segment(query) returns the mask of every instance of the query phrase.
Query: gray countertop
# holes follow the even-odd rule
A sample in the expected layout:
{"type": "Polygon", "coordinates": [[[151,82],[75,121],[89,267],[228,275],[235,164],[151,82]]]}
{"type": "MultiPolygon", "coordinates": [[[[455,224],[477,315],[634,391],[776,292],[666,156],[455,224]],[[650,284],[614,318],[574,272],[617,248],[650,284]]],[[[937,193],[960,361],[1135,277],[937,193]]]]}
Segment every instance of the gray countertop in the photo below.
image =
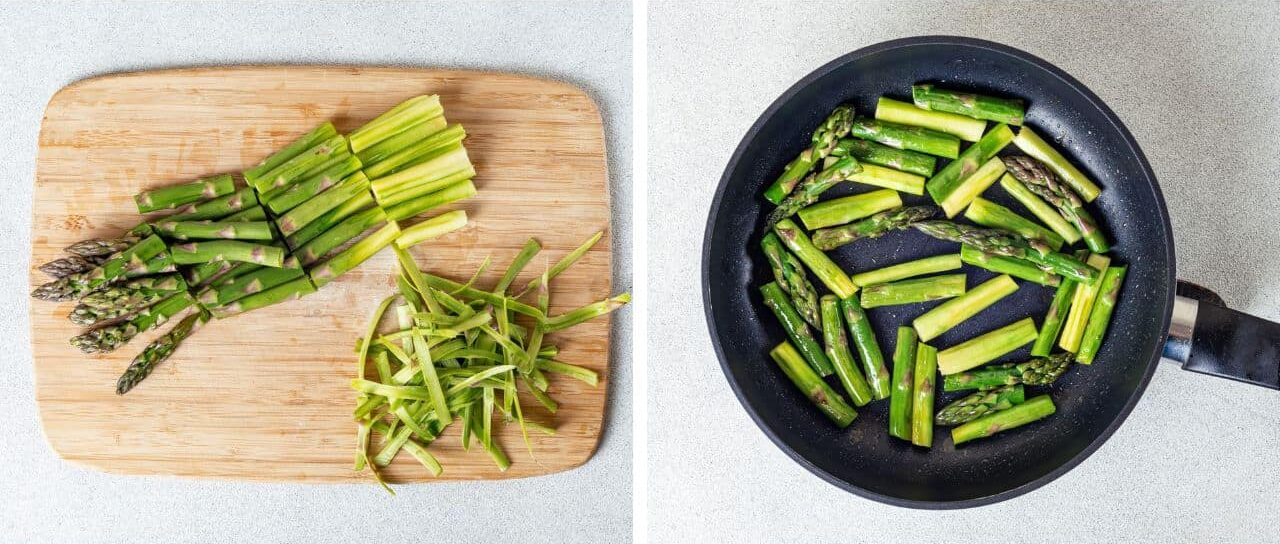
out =
{"type": "Polygon", "coordinates": [[[733,149],[760,113],[793,82],[837,56],[879,41],[921,34],[948,34],[990,39],[1021,48],[1054,63],[1086,84],[1119,114],[1144,149],[1160,181],[1173,220],[1179,277],[1216,289],[1234,308],[1280,320],[1280,290],[1272,282],[1280,262],[1280,209],[1275,205],[1280,169],[1280,41],[1275,40],[1280,15],[1264,3],[1172,3],[1144,8],[1117,2],[807,2],[803,4],[689,3],[653,0],[649,20],[649,309],[649,522],[651,539],[662,542],[916,542],[952,535],[980,535],[983,542],[1274,542],[1280,522],[1280,393],[1160,366],[1141,402],[1118,432],[1090,458],[1055,482],[1014,500],[973,510],[937,512],[897,509],[844,493],[796,465],[755,427],[728,387],[707,337],[699,288],[699,258],[705,222],[715,186],[733,149]]]}
{"type": "Polygon", "coordinates": [[[398,486],[399,497],[391,498],[375,485],[297,485],[236,483],[109,475],[76,467],[57,459],[42,436],[33,395],[27,304],[31,190],[38,132],[45,103],[60,87],[82,78],[113,72],[197,65],[307,63],[448,67],[510,71],[560,79],[585,88],[599,103],[607,127],[613,215],[614,285],[620,290],[631,286],[631,63],[631,7],[622,3],[571,2],[512,4],[508,2],[394,3],[124,3],[56,4],[0,4],[0,82],[0,145],[9,152],[1,163],[0,230],[0,268],[0,337],[7,338],[0,375],[0,481],[0,540],[7,542],[350,542],[361,536],[382,541],[625,541],[631,534],[631,311],[623,309],[615,320],[610,399],[603,441],[593,459],[578,469],[554,475],[513,481],[398,486]]]}

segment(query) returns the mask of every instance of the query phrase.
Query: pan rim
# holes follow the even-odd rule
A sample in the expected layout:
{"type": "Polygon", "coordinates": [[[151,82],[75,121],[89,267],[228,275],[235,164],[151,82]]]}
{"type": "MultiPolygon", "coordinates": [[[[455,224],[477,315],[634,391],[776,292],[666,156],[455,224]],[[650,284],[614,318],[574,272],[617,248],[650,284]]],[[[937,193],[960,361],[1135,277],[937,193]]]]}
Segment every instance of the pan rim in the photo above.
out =
{"type": "Polygon", "coordinates": [[[1171,224],[1164,198],[1150,165],[1131,133],[1115,113],[1095,94],[1079,81],[1047,61],[1021,50],[991,41],[957,36],[929,35],[896,39],[870,45],[840,56],[809,73],[786,90],[763,111],[745,134],[727,163],[712,200],[703,237],[701,286],[704,312],[710,338],[722,371],[736,397],[757,427],[782,451],[795,462],[828,483],[847,492],[882,503],[902,507],[931,510],[963,509],[998,503],[1027,493],[1055,480],[1084,461],[1107,441],[1127,418],[1145,391],[1160,360],[1161,348],[1166,340],[1176,286],[1176,263],[1171,224]],[[723,198],[733,173],[766,122],[806,87],[847,63],[889,50],[924,45],[953,45],[986,50],[1032,64],[1053,75],[1066,87],[1080,94],[1095,107],[1119,134],[1129,153],[1136,158],[1157,206],[1156,213],[1163,227],[1165,257],[1168,263],[1165,294],[1162,298],[1160,336],[1152,346],[1147,366],[1138,383],[1113,420],[1078,453],[1056,468],[1027,483],[990,495],[954,501],[922,501],[878,493],[846,481],[822,469],[787,445],[763,420],[746,398],[727,361],[714,317],[711,296],[711,245],[723,198]]]}

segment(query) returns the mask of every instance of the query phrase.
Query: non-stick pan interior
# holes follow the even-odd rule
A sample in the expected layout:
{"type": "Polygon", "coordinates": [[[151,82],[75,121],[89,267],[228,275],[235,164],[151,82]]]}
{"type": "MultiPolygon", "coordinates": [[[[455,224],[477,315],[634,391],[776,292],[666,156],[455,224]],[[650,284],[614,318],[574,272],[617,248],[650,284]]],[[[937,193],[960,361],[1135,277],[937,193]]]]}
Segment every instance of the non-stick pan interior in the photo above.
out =
{"type": "MultiPolygon", "coordinates": [[[[956,38],[916,38],[881,44],[848,55],[816,71],[786,93],[752,126],[728,166],[711,211],[704,250],[704,298],[710,329],[728,379],[754,419],[784,451],[818,475],[845,489],[882,501],[925,508],[965,507],[997,501],[1030,490],[1072,467],[1099,446],[1129,412],[1152,373],[1165,332],[1174,286],[1172,245],[1165,208],[1149,166],[1125,128],[1096,97],[1076,81],[1034,57],[993,43],[956,38]],[[937,428],[933,451],[915,447],[887,435],[887,400],[859,409],[859,418],[844,431],[833,426],[787,381],[766,353],[786,336],[760,298],[758,287],[772,278],[758,247],[763,217],[771,207],[761,196],[762,191],[806,144],[812,130],[837,104],[851,103],[861,115],[873,115],[875,99],[883,95],[909,101],[911,84],[931,81],[946,87],[1024,98],[1030,105],[1026,123],[1052,142],[1105,189],[1092,208],[1114,245],[1113,260],[1131,265],[1107,340],[1093,366],[1076,366],[1052,388],[1034,391],[1051,393],[1059,411],[1045,421],[955,448],[945,428],[937,428]]],[[[863,271],[922,257],[958,251],[958,247],[909,230],[845,246],[831,255],[850,272],[863,271]]],[[[1020,291],[930,343],[940,349],[1028,316],[1040,325],[1053,290],[1019,280],[1020,291]]],[[[896,329],[938,303],[869,309],[882,351],[891,359],[896,329]]],[[[1030,216],[996,184],[983,196],[1030,216]]],[[[969,288],[994,276],[989,272],[966,265],[969,288]]],[[[852,185],[836,188],[830,196],[868,191],[876,188],[852,185]]],[[[908,197],[907,204],[928,203],[927,197],[908,197]]],[[[1005,360],[1025,360],[1025,348],[1005,360]]],[[[943,394],[939,406],[962,395],[943,394]]]]}

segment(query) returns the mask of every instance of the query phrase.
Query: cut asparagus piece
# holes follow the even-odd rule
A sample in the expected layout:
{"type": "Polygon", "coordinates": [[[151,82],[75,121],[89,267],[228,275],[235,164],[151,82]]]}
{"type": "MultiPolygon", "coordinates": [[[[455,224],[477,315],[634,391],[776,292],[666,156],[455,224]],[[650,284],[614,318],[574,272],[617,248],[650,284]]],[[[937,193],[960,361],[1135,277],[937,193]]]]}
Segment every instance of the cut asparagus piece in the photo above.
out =
{"type": "MultiPolygon", "coordinates": [[[[431,159],[388,175],[373,180],[372,189],[375,197],[382,205],[389,205],[383,201],[390,195],[424,184],[428,184],[460,173],[464,174],[464,180],[474,176],[475,172],[465,148],[458,144],[431,159]]],[[[437,190],[445,185],[436,186],[437,190]]]]}
{"type": "Polygon", "coordinates": [[[918,230],[935,238],[969,245],[984,252],[1022,259],[1062,276],[1088,284],[1095,284],[1099,276],[1099,271],[1076,258],[1070,255],[1051,251],[1044,243],[1037,240],[1027,240],[1014,233],[998,229],[987,229],[945,221],[923,221],[911,225],[918,230]]]}
{"type": "Polygon", "coordinates": [[[311,222],[355,196],[368,191],[370,183],[363,173],[356,172],[335,186],[297,206],[277,218],[276,223],[283,235],[288,236],[297,232],[311,222]]]}
{"type": "Polygon", "coordinates": [[[1024,402],[1025,398],[1024,386],[1020,385],[1008,385],[991,390],[978,392],[953,402],[939,411],[935,417],[935,423],[939,425],[952,426],[963,424],[988,414],[1007,409],[1024,402]]]}
{"type": "Polygon", "coordinates": [[[933,175],[937,159],[933,156],[921,153],[893,148],[876,142],[855,138],[846,138],[840,140],[836,147],[832,150],[831,157],[853,156],[859,160],[863,165],[872,164],[927,177],[933,175]]]}
{"type": "Polygon", "coordinates": [[[1106,239],[1093,216],[1088,212],[1079,196],[1070,188],[1063,185],[1053,173],[1039,161],[1025,156],[1017,156],[1004,159],[1011,175],[1031,192],[1055,207],[1062,217],[1066,218],[1083,237],[1090,250],[1095,253],[1105,253],[1110,249],[1106,239]]]}
{"type": "Polygon", "coordinates": [[[1086,326],[1083,333],[1076,360],[1082,364],[1092,364],[1104,338],[1127,270],[1127,266],[1114,266],[1107,269],[1100,283],[1099,293],[1095,301],[1086,326]]]}
{"type": "Polygon", "coordinates": [[[875,141],[890,147],[920,152],[953,159],[959,155],[960,139],[953,135],[923,128],[865,118],[859,118],[854,120],[850,133],[854,137],[875,141]]]}
{"type": "Polygon", "coordinates": [[[1037,239],[1043,241],[1054,251],[1059,251],[1066,241],[1056,233],[1021,216],[1008,208],[980,197],[973,199],[965,212],[965,217],[975,223],[986,227],[1002,229],[1016,233],[1027,239],[1037,239]]]}
{"type": "Polygon", "coordinates": [[[913,104],[922,109],[963,115],[977,119],[988,120],[1018,126],[1022,125],[1026,109],[1021,100],[995,97],[973,93],[966,93],[936,88],[933,84],[917,84],[912,87],[913,104]]]}
{"type": "Polygon", "coordinates": [[[911,304],[955,297],[965,293],[966,274],[952,274],[911,279],[888,283],[865,286],[860,295],[862,308],[868,308],[893,305],[911,304]]]}
{"type": "Polygon", "coordinates": [[[867,218],[845,225],[821,229],[813,232],[812,243],[818,250],[832,250],[861,239],[875,238],[892,231],[906,229],[916,223],[933,217],[938,210],[931,206],[911,206],[877,213],[867,218]]]}
{"type": "MultiPolygon", "coordinates": [[[[296,232],[285,237],[287,244],[293,248],[301,247],[345,220],[361,212],[366,212],[375,205],[372,194],[367,191],[356,195],[312,221],[296,232]]],[[[385,211],[381,215],[385,220],[385,211]]]]}
{"type": "Polygon", "coordinates": [[[193,239],[202,240],[219,239],[242,240],[271,240],[273,236],[271,225],[268,221],[235,222],[193,221],[165,221],[155,224],[156,228],[171,238],[178,240],[189,240],[193,239]]]}
{"type": "Polygon", "coordinates": [[[472,197],[477,194],[476,187],[470,179],[413,200],[401,203],[385,209],[389,220],[396,221],[405,220],[435,208],[472,197]]]}
{"type": "Polygon", "coordinates": [[[277,268],[285,265],[285,252],[282,248],[260,244],[233,240],[213,240],[174,245],[170,250],[175,264],[199,264],[216,261],[228,261],[247,262],[277,268]]]}
{"type": "Polygon", "coordinates": [[[1028,261],[1000,255],[995,255],[984,252],[968,245],[962,245],[960,255],[963,262],[975,266],[1000,274],[1007,274],[1016,278],[1051,287],[1058,285],[1063,281],[1059,276],[1043,269],[1028,261]]]}
{"type": "Polygon", "coordinates": [[[396,246],[405,249],[426,241],[439,237],[467,226],[468,220],[465,210],[455,210],[427,220],[404,229],[399,237],[395,241],[396,246]]]}
{"type": "Polygon", "coordinates": [[[466,136],[464,128],[460,125],[454,124],[441,131],[410,146],[398,150],[384,158],[379,158],[371,155],[367,161],[361,153],[361,159],[365,163],[364,172],[372,179],[376,179],[392,174],[434,158],[461,143],[466,136]]]}
{"type": "Polygon", "coordinates": [[[780,204],[792,191],[797,184],[815,167],[831,154],[837,143],[849,133],[854,115],[853,107],[841,106],[836,108],[824,122],[816,128],[811,138],[810,147],[804,150],[784,168],[784,172],[765,192],[765,197],[774,204],[780,204]]]}
{"type": "Polygon", "coordinates": [[[192,182],[141,192],[134,197],[139,213],[144,214],[162,210],[169,209],[203,200],[210,199],[226,195],[234,191],[234,178],[229,174],[220,174],[192,182]]]}
{"type": "Polygon", "coordinates": [[[885,189],[844,197],[813,204],[798,211],[798,216],[807,229],[811,230],[848,223],[884,211],[902,207],[902,200],[896,191],[885,189]]]}
{"type": "Polygon", "coordinates": [[[216,198],[191,204],[178,208],[174,214],[164,218],[163,221],[168,222],[193,221],[218,219],[259,205],[255,190],[251,187],[245,187],[231,194],[216,198]]]}
{"type": "Polygon", "coordinates": [[[787,218],[773,226],[774,231],[791,252],[813,272],[826,287],[842,299],[850,298],[858,289],[841,268],[822,252],[796,224],[787,218]]]}
{"type": "Polygon", "coordinates": [[[208,307],[225,305],[245,297],[302,277],[305,273],[299,268],[277,268],[263,267],[238,276],[217,282],[201,292],[198,297],[199,302],[208,307]]]}
{"type": "Polygon", "coordinates": [[[821,194],[840,183],[849,179],[854,174],[862,170],[862,166],[853,157],[845,157],[839,159],[834,163],[807,177],[770,213],[766,221],[766,226],[770,226],[782,220],[790,217],[805,207],[816,202],[821,194]]]}
{"type": "Polygon", "coordinates": [[[294,156],[258,177],[246,175],[246,180],[260,193],[266,194],[275,189],[286,187],[332,165],[336,161],[352,154],[347,146],[347,140],[341,135],[335,135],[294,156]]]}
{"type": "Polygon", "coordinates": [[[1057,176],[1074,190],[1086,203],[1091,202],[1100,194],[1101,190],[1090,178],[1074,166],[1061,154],[1028,127],[1022,127],[1013,142],[1018,148],[1028,155],[1046,164],[1057,176]]]}
{"type": "Polygon", "coordinates": [[[893,359],[892,389],[890,398],[889,419],[889,435],[905,440],[911,440],[911,429],[914,380],[914,370],[916,365],[918,337],[911,327],[898,327],[897,338],[893,359]]]}
{"type": "Polygon", "coordinates": [[[994,157],[986,162],[970,175],[962,179],[958,185],[948,194],[939,203],[948,218],[954,217],[997,180],[1005,171],[1006,167],[999,157],[994,157]]]}
{"type": "Polygon", "coordinates": [[[1021,426],[1047,417],[1055,412],[1056,408],[1048,395],[1040,395],[1008,409],[990,414],[956,427],[951,430],[953,443],[957,445],[973,440],[990,436],[999,432],[1021,426]]]}
{"type": "Polygon", "coordinates": [[[815,289],[808,279],[804,267],[798,259],[783,247],[782,243],[775,233],[769,232],[762,239],[761,246],[773,271],[775,280],[783,291],[789,296],[794,307],[807,323],[817,329],[822,328],[819,307],[819,299],[815,289]]]}
{"type": "Polygon", "coordinates": [[[127,321],[97,328],[72,338],[70,343],[85,353],[105,353],[113,351],[139,334],[150,330],[164,323],[170,318],[195,305],[195,301],[185,290],[171,296],[139,312],[127,321]]]}
{"type": "Polygon", "coordinates": [[[946,165],[927,181],[926,188],[934,201],[940,204],[949,197],[964,180],[968,178],[994,157],[1010,142],[1014,139],[1014,135],[1007,125],[1000,124],[992,128],[977,142],[970,146],[953,161],[946,165]]]}
{"type": "Polygon", "coordinates": [[[849,346],[848,338],[845,332],[838,299],[833,295],[824,295],[821,300],[821,329],[823,333],[825,352],[833,367],[845,391],[855,406],[864,406],[874,399],[874,395],[862,374],[857,368],[849,346]]]}
{"type": "Polygon", "coordinates": [[[364,150],[383,140],[403,131],[418,123],[442,115],[443,109],[438,95],[422,95],[408,99],[362,126],[350,134],[351,149],[356,152],[364,150]]]}
{"type": "Polygon", "coordinates": [[[126,266],[122,277],[126,279],[133,279],[156,274],[164,274],[176,271],[176,267],[172,260],[172,257],[168,251],[165,251],[160,254],[142,263],[131,263],[126,266]]]}
{"type": "Polygon", "coordinates": [[[308,274],[317,287],[321,287],[362,263],[393,242],[395,238],[399,236],[401,232],[396,223],[392,220],[379,230],[319,265],[308,270],[308,274]]]}
{"type": "Polygon", "coordinates": [[[913,322],[913,327],[923,341],[929,341],[972,317],[1003,298],[1015,292],[1019,286],[1007,275],[1000,275],[979,285],[960,296],[942,304],[917,317],[913,322]]]}
{"type": "Polygon", "coordinates": [[[1051,384],[1064,374],[1073,361],[1073,355],[1069,353],[1060,353],[1047,357],[1034,358],[1022,363],[1012,364],[992,365],[946,376],[944,380],[944,390],[949,392],[973,389],[985,390],[1007,385],[1021,384],[1037,386],[1046,386],[1051,384]]]}
{"type": "Polygon", "coordinates": [[[976,337],[938,353],[938,366],[943,375],[955,374],[984,364],[998,358],[1034,341],[1038,335],[1034,322],[1031,318],[1026,318],[976,337]]]}
{"type": "Polygon", "coordinates": [[[925,258],[852,275],[851,279],[857,286],[864,286],[891,282],[908,278],[957,269],[961,268],[961,257],[958,253],[925,258]]]}
{"type": "Polygon", "coordinates": [[[934,111],[923,109],[912,104],[884,97],[878,99],[875,118],[890,122],[921,127],[953,135],[965,141],[976,142],[981,138],[987,122],[969,116],[943,111],[934,111]]]}
{"type": "Polygon", "coordinates": [[[911,433],[911,441],[913,445],[924,447],[931,447],[933,439],[933,413],[937,371],[939,363],[938,358],[939,354],[936,348],[920,342],[917,348],[915,363],[911,414],[912,418],[911,433]]]}
{"type": "Polygon", "coordinates": [[[133,359],[131,363],[117,380],[116,389],[117,394],[122,395],[128,392],[144,379],[149,376],[157,365],[166,360],[177,350],[178,346],[209,318],[209,314],[203,311],[199,311],[190,314],[181,320],[168,332],[155,340],[133,359]]]}
{"type": "MultiPolygon", "coordinates": [[[[1101,286],[1100,281],[1092,284],[1083,283],[1078,286],[1073,296],[1068,314],[1059,339],[1059,347],[1074,354],[1078,351],[1091,312],[1101,286]]],[[[1097,270],[1105,272],[1110,264],[1110,258],[1104,255],[1093,254],[1088,257],[1088,265],[1097,270]]]]}
{"type": "Polygon", "coordinates": [[[267,173],[291,159],[320,144],[338,135],[337,131],[331,122],[326,122],[300,137],[281,150],[269,156],[256,166],[243,173],[245,179],[248,184],[253,185],[267,173]]]}
{"type": "Polygon", "coordinates": [[[860,171],[849,176],[848,181],[890,189],[914,195],[923,195],[926,177],[915,174],[896,170],[871,164],[862,164],[860,171]]]}
{"type": "Polygon", "coordinates": [[[374,207],[353,215],[297,248],[293,254],[302,266],[309,266],[321,260],[332,250],[357,237],[371,228],[380,224],[386,220],[386,216],[382,209],[374,207]]]}
{"type": "Polygon", "coordinates": [[[1063,239],[1067,245],[1073,244],[1081,238],[1079,232],[1058,212],[1010,174],[1006,173],[999,181],[1002,188],[1040,220],[1063,239]]]}
{"type": "Polygon", "coordinates": [[[472,179],[476,173],[472,168],[452,173],[436,179],[406,185],[379,198],[379,206],[390,207],[425,196],[464,181],[472,179]]]}
{"type": "Polygon", "coordinates": [[[385,139],[357,153],[358,157],[363,164],[368,165],[375,164],[387,159],[396,153],[420,143],[436,135],[447,128],[447,121],[443,114],[422,121],[395,135],[385,139]]]}
{"type": "Polygon", "coordinates": [[[1074,294],[1078,284],[1071,280],[1064,280],[1058,287],[1043,321],[1038,338],[1031,348],[1031,355],[1041,357],[1048,356],[1056,344],[1061,331],[1074,294]]]}
{"type": "Polygon", "coordinates": [[[146,266],[146,262],[164,253],[166,244],[157,236],[152,235],[145,238],[126,249],[114,255],[101,265],[89,271],[70,275],[42,285],[32,292],[33,298],[49,301],[66,301],[81,297],[123,277],[132,268],[146,266]]]}
{"type": "Polygon", "coordinates": [[[364,174],[359,172],[362,164],[354,155],[347,155],[336,159],[333,163],[317,173],[286,187],[281,188],[266,195],[262,199],[274,214],[280,215],[293,209],[297,206],[315,199],[319,195],[329,192],[331,188],[352,177],[364,178],[364,174]]]}
{"type": "Polygon", "coordinates": [[[801,316],[791,304],[788,298],[776,282],[771,282],[759,288],[765,303],[775,315],[788,336],[803,354],[805,359],[817,374],[824,377],[834,373],[834,368],[831,362],[801,316]]]}
{"type": "Polygon", "coordinates": [[[856,411],[846,403],[842,396],[831,388],[810,367],[794,346],[787,342],[782,342],[770,352],[771,357],[788,378],[825,415],[840,428],[847,427],[857,416],[856,411]]]}
{"type": "Polygon", "coordinates": [[[315,292],[316,288],[306,276],[296,279],[263,291],[243,297],[227,305],[209,308],[213,316],[220,319],[283,302],[300,298],[308,294],[315,292]]]}
{"type": "Polygon", "coordinates": [[[863,366],[863,373],[877,400],[890,397],[890,373],[886,366],[882,352],[869,321],[864,311],[861,307],[856,297],[849,297],[841,300],[841,307],[845,321],[863,366]]]}

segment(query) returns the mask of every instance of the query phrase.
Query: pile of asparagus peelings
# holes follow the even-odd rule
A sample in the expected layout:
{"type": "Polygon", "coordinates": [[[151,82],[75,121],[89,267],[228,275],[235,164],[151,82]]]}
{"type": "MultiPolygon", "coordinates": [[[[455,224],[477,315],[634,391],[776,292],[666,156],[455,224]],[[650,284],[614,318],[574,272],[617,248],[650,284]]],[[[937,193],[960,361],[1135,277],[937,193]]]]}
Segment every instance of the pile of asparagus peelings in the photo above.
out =
{"type": "Polygon", "coordinates": [[[881,96],[873,118],[857,117],[852,107],[838,106],[814,132],[810,143],[763,194],[776,207],[767,217],[761,245],[775,279],[759,288],[765,303],[778,318],[789,338],[770,352],[780,369],[827,417],[843,428],[858,416],[854,407],[889,398],[889,434],[931,448],[934,424],[953,426],[951,437],[956,445],[1045,418],[1057,409],[1047,393],[1028,398],[1026,386],[1050,386],[1075,362],[1091,365],[1103,341],[1128,267],[1111,264],[1107,239],[1086,207],[1102,190],[1023,122],[1026,106],[1019,100],[939,89],[928,83],[912,87],[912,104],[881,96]],[[824,252],[907,228],[960,245],[958,251],[849,275],[824,252]],[[1020,289],[1016,279],[1056,290],[1039,329],[1029,316],[942,350],[927,343],[1020,289]],[[890,371],[864,308],[944,300],[898,329],[890,371]],[[1040,222],[981,196],[996,183],[1040,222]],[[819,201],[824,192],[847,181],[883,188],[864,193],[819,201]],[[969,289],[965,273],[950,273],[967,264],[1001,274],[969,289]],[[977,390],[934,411],[938,374],[945,392],[977,390]],[[988,364],[1029,344],[1033,358],[1022,363],[988,364]],[[931,204],[904,206],[901,194],[923,196],[927,190],[931,204]],[[819,296],[808,275],[812,273],[831,294],[819,296]],[[848,399],[822,379],[834,373],[848,399]],[[1011,143],[1025,155],[1000,154],[1011,143]],[[1086,248],[1071,253],[1068,247],[1082,240],[1086,248]],[[962,213],[971,224],[951,220],[962,213]]]}

